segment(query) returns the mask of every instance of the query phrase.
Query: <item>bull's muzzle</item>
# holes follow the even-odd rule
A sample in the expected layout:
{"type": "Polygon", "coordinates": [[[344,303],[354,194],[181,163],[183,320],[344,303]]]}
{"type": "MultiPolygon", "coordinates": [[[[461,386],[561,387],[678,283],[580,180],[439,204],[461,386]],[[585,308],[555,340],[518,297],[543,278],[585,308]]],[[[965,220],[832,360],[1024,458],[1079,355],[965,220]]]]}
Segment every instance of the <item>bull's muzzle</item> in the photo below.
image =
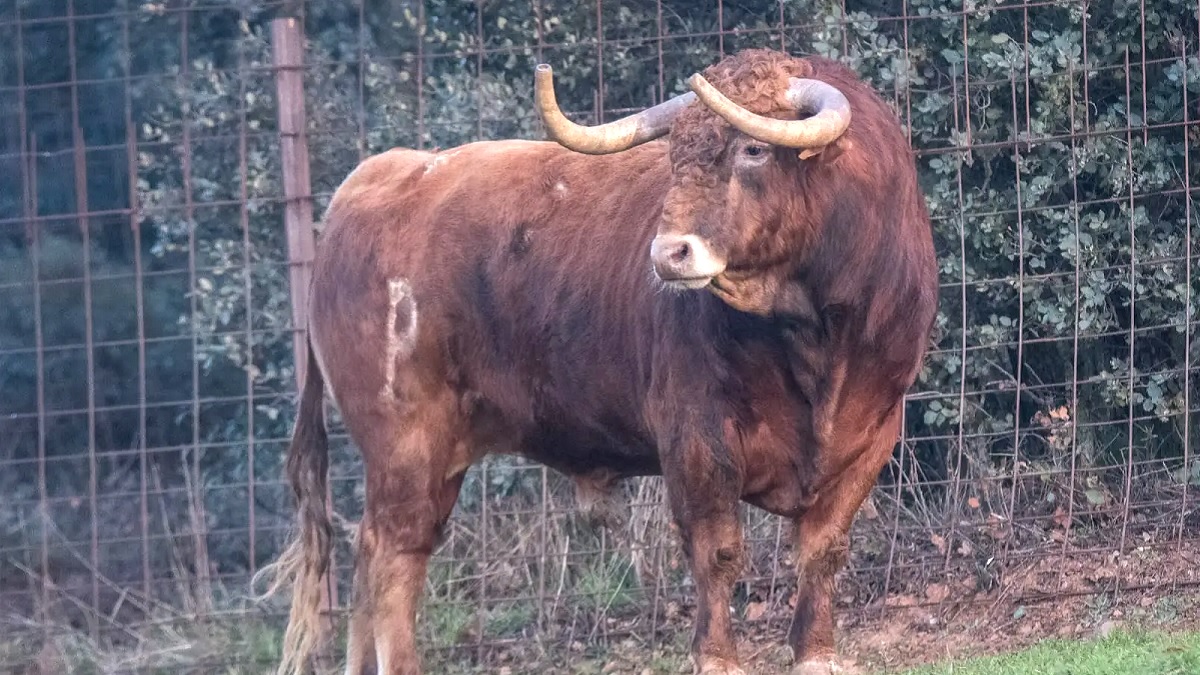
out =
{"type": "Polygon", "coordinates": [[[722,257],[715,254],[707,242],[695,235],[662,234],[654,238],[651,247],[651,258],[656,275],[667,285],[682,288],[694,289],[704,287],[716,276],[725,270],[726,264],[722,257]]]}

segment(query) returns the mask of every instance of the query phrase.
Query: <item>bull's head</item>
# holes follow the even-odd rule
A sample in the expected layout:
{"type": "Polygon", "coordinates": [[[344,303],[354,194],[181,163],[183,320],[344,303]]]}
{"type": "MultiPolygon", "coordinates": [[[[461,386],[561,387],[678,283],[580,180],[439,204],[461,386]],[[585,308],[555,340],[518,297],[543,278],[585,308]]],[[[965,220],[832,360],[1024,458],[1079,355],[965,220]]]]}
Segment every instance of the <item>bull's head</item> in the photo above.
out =
{"type": "Polygon", "coordinates": [[[535,88],[537,106],[551,138],[570,149],[591,154],[616,153],[669,134],[673,184],[663,203],[662,219],[649,253],[657,276],[667,285],[678,288],[707,288],[731,301],[739,285],[762,288],[755,275],[779,267],[796,253],[795,228],[785,227],[798,205],[796,177],[800,163],[836,141],[850,125],[850,105],[840,90],[824,82],[803,77],[811,72],[807,63],[780,53],[754,50],[727,59],[705,71],[717,86],[698,73],[687,81],[692,91],[620,120],[593,127],[580,126],[567,119],[557,108],[549,65],[537,66],[535,88]],[[738,99],[736,103],[719,91],[719,87],[738,99]]]}

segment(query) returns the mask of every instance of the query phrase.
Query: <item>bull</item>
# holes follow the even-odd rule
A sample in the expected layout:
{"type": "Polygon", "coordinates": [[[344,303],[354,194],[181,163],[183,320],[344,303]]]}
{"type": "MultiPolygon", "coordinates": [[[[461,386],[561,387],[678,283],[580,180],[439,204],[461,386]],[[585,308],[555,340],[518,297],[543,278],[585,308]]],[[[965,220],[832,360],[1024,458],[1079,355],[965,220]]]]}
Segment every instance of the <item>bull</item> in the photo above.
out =
{"type": "Polygon", "coordinates": [[[472,143],[438,153],[398,148],[366,159],[343,181],[330,201],[313,269],[308,322],[309,357],[286,467],[300,512],[297,536],[273,567],[277,584],[291,582],[293,600],[280,672],[301,668],[318,640],[319,581],[329,566],[332,529],[324,500],[328,462],[322,399],[335,403],[364,462],[365,506],[356,541],[355,590],[347,643],[347,673],[414,674],[422,671],[414,629],[427,566],[469,467],[489,453],[517,453],[576,478],[579,494],[600,502],[619,479],[660,474],[695,584],[696,606],[691,654],[696,673],[742,674],[728,607],[746,556],[738,513],[741,501],[793,521],[798,570],[797,600],[788,637],[798,674],[837,672],[832,599],[835,573],[846,563],[849,527],[898,441],[904,393],[915,381],[928,345],[937,301],[937,274],[930,224],[907,138],[890,107],[848,68],[821,57],[800,58],[770,50],[747,50],[724,58],[688,80],[690,91],[626,118],[590,128],[572,123],[557,109],[550,66],[535,70],[535,103],[552,141],[503,140],[472,143]]]}

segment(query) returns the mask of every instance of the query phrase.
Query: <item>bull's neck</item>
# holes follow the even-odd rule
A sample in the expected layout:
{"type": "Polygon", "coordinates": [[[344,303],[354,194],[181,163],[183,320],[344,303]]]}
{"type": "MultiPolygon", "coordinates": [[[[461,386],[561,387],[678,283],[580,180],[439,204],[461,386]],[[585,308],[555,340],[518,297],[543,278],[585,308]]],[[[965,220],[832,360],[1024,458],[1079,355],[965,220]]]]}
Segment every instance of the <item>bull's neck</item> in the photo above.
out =
{"type": "Polygon", "coordinates": [[[757,314],[739,310],[708,290],[699,289],[679,292],[662,292],[658,294],[661,302],[659,313],[659,333],[676,343],[688,346],[697,357],[727,359],[732,352],[744,353],[745,348],[751,344],[781,348],[785,348],[794,337],[794,322],[791,317],[780,314],[757,314]]]}

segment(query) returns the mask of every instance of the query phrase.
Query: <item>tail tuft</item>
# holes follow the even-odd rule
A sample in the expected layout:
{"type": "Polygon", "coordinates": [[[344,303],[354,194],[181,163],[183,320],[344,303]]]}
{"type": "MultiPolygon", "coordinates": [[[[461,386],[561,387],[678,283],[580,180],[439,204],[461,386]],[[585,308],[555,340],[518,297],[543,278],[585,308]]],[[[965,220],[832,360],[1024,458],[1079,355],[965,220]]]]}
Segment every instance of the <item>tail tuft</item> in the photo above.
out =
{"type": "Polygon", "coordinates": [[[287,474],[295,496],[299,520],[298,530],[284,552],[272,563],[262,568],[253,578],[253,585],[264,579],[270,580],[267,589],[258,599],[262,600],[277,594],[286,585],[291,585],[292,602],[277,675],[299,675],[307,670],[307,664],[325,638],[321,617],[322,578],[328,570],[331,557],[333,527],[326,503],[328,468],[328,441],[322,404],[324,381],[310,343],[308,350],[308,367],[287,459],[287,474]]]}

